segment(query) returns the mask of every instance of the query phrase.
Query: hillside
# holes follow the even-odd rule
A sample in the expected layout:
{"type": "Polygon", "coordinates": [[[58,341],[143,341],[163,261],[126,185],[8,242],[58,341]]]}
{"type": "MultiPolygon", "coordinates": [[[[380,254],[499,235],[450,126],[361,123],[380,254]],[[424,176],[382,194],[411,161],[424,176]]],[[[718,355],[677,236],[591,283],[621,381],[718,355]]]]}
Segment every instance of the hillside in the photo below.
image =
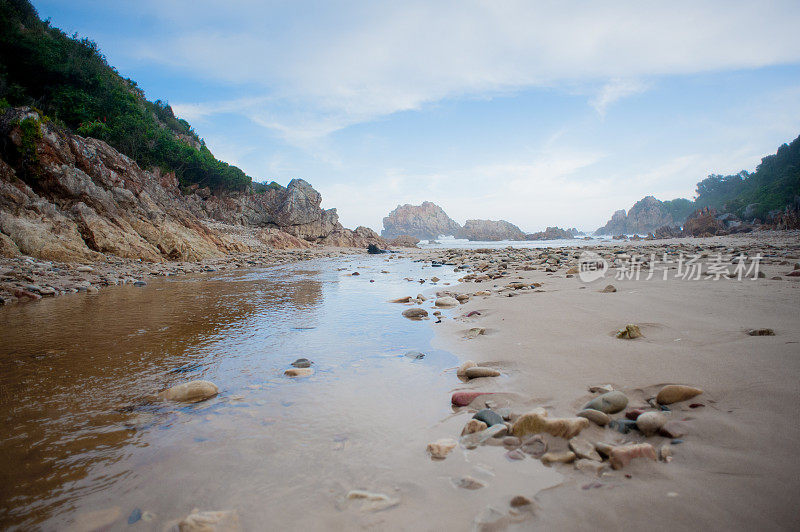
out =
{"type": "Polygon", "coordinates": [[[0,108],[29,106],[39,111],[44,118],[82,136],[103,140],[147,170],[157,167],[174,172],[182,186],[208,187],[212,190],[243,190],[251,184],[251,178],[238,168],[216,159],[186,121],[176,118],[169,104],[160,100],[149,102],[135,81],[125,78],[109,65],[95,42],[88,39],[71,36],[41,20],[35,8],[26,0],[0,0],[0,108]]]}

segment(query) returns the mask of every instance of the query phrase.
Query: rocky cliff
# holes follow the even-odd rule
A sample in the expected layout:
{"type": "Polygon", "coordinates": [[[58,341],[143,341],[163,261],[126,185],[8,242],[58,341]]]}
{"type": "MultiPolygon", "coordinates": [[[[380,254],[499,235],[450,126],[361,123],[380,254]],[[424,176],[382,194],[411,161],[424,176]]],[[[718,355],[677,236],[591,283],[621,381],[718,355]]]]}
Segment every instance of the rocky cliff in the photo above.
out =
{"type": "Polygon", "coordinates": [[[576,235],[581,233],[576,228],[566,229],[562,229],[558,227],[547,227],[545,231],[538,232],[526,235],[526,240],[544,240],[567,239],[573,239],[576,235]]]}
{"type": "Polygon", "coordinates": [[[597,230],[595,234],[601,235],[646,234],[666,225],[682,224],[683,220],[674,220],[664,203],[652,196],[648,196],[635,203],[627,213],[623,210],[617,210],[607,224],[597,230]]]}
{"type": "Polygon", "coordinates": [[[505,220],[485,220],[471,219],[466,221],[464,226],[458,234],[458,237],[476,241],[522,240],[525,240],[525,233],[517,226],[505,220]]]}
{"type": "Polygon", "coordinates": [[[442,235],[457,235],[461,229],[460,225],[453,220],[444,212],[442,208],[431,202],[427,201],[418,206],[408,204],[400,205],[392,211],[383,220],[383,230],[380,235],[386,239],[392,239],[402,236],[409,236],[421,239],[434,239],[442,235]]]}
{"type": "Polygon", "coordinates": [[[351,231],[340,226],[335,209],[321,210],[321,196],[305,180],[292,180],[287,187],[256,194],[249,190],[241,193],[213,194],[207,188],[184,194],[173,173],[143,170],[132,160],[101,141],[69,133],[28,108],[10,108],[0,118],[0,254],[7,256],[23,254],[45,259],[64,261],[102,260],[104,254],[149,261],[178,260],[199,260],[232,252],[253,250],[263,246],[303,247],[315,244],[346,246],[386,245],[375,232],[366,227],[351,231]]]}

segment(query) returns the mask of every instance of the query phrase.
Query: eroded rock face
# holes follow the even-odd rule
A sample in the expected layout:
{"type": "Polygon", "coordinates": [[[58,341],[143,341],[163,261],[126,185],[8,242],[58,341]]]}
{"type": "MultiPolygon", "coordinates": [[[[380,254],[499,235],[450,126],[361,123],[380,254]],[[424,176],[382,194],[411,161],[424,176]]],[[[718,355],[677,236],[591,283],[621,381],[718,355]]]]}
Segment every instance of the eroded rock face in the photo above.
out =
{"type": "Polygon", "coordinates": [[[360,227],[354,231],[342,227],[335,209],[321,209],[321,195],[302,179],[293,179],[286,188],[271,188],[260,194],[252,191],[213,194],[208,188],[193,187],[188,194],[182,191],[174,173],[142,170],[137,163],[100,140],[78,136],[58,128],[28,108],[10,108],[0,116],[0,139],[4,146],[0,160],[0,251],[5,257],[21,253],[43,259],[69,262],[102,260],[105,253],[153,262],[168,260],[196,261],[229,253],[252,251],[264,246],[286,247],[308,247],[308,243],[337,246],[365,247],[371,243],[385,248],[385,242],[371,229],[360,227]],[[22,137],[19,122],[27,118],[38,121],[41,137],[32,145],[36,156],[24,158],[19,155],[30,148],[22,137]],[[235,235],[235,227],[264,228],[248,243],[235,235]]]}
{"type": "Polygon", "coordinates": [[[513,240],[526,240],[526,235],[517,226],[504,220],[483,220],[471,219],[466,221],[464,226],[458,234],[459,238],[465,238],[469,240],[486,241],[513,240]]]}
{"type": "Polygon", "coordinates": [[[648,196],[635,203],[627,213],[623,210],[616,211],[606,225],[598,229],[595,234],[601,235],[648,234],[665,225],[681,225],[682,220],[674,220],[661,201],[652,196],[648,196]]]}
{"type": "Polygon", "coordinates": [[[562,229],[558,227],[548,227],[543,231],[526,235],[526,240],[543,240],[566,239],[573,239],[576,235],[581,233],[576,228],[566,229],[562,229]]]}
{"type": "Polygon", "coordinates": [[[444,212],[442,208],[431,202],[427,201],[418,206],[408,204],[400,205],[392,211],[383,220],[383,230],[380,235],[386,239],[393,239],[402,236],[408,236],[420,239],[434,239],[442,235],[457,235],[462,228],[444,212]]]}
{"type": "Polygon", "coordinates": [[[715,235],[721,232],[725,228],[724,223],[716,217],[717,212],[713,209],[705,208],[695,211],[686,221],[684,227],[684,233],[693,236],[706,236],[715,235]]]}

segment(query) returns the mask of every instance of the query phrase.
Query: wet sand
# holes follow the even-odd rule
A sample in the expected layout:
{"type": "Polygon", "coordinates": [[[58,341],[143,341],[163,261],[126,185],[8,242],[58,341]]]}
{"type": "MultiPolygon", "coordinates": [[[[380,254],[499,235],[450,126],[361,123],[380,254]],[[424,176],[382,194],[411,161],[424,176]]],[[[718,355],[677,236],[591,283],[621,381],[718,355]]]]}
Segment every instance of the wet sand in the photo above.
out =
{"type": "MultiPolygon", "coordinates": [[[[565,267],[552,274],[541,270],[525,271],[511,263],[506,278],[460,284],[453,292],[470,294],[491,289],[492,296],[479,296],[445,314],[454,318],[437,325],[437,345],[480,363],[490,363],[507,377],[476,379],[460,387],[465,390],[514,392],[530,403],[514,407],[519,414],[534,406],[545,406],[551,416],[573,416],[592,396],[589,386],[610,384],[630,397],[629,407],[649,407],[645,401],[667,382],[701,387],[705,392],[691,401],[672,405],[671,419],[687,420],[688,433],[681,445],[670,445],[674,457],[670,463],[636,460],[620,471],[609,471],[599,478],[562,463],[552,467],[565,477],[561,485],[535,494],[536,516],[524,526],[544,530],[611,530],[637,528],[660,530],[720,529],[737,530],[784,530],[798,527],[797,505],[800,501],[800,431],[797,410],[800,394],[800,278],[787,276],[800,256],[797,234],[777,234],[766,240],[737,237],[617,244],[630,251],[642,246],[673,248],[677,245],[716,246],[743,248],[751,245],[771,255],[762,268],[767,277],[754,280],[687,280],[656,277],[648,281],[604,279],[589,283],[566,276],[565,267]],[[629,323],[639,324],[645,337],[633,340],[616,339],[614,332],[629,323]],[[542,283],[538,290],[504,290],[510,281],[542,283]],[[747,329],[773,328],[776,336],[748,336],[747,329]],[[484,327],[487,334],[465,340],[465,332],[472,327],[484,327]],[[618,288],[616,293],[600,293],[608,283],[618,288]],[[690,409],[689,403],[698,403],[704,406],[690,409]],[[775,247],[763,250],[768,241],[775,247]],[[481,314],[464,317],[475,310],[481,314]]],[[[593,425],[580,434],[590,440],[613,443],[649,441],[657,448],[671,440],[657,436],[647,438],[635,432],[625,435],[593,425]]],[[[487,261],[506,259],[504,250],[484,255],[487,261]]]]}

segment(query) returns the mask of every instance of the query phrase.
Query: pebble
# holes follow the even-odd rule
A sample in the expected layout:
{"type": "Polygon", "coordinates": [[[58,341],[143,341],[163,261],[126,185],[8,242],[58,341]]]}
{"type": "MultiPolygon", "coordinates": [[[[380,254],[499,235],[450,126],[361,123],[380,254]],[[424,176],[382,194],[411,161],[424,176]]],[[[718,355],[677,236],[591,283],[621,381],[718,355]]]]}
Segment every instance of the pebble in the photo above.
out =
{"type": "Polygon", "coordinates": [[[672,449],[670,445],[665,444],[660,447],[659,452],[659,459],[665,462],[670,462],[672,458],[672,449]]]}
{"type": "Polygon", "coordinates": [[[510,506],[516,508],[529,505],[533,502],[526,497],[521,495],[516,495],[518,496],[513,497],[510,502],[510,506]]]}
{"type": "Polygon", "coordinates": [[[608,415],[598,410],[590,409],[584,409],[575,414],[579,417],[583,417],[600,426],[605,426],[609,423],[610,419],[608,415]]]}
{"type": "Polygon", "coordinates": [[[475,399],[480,396],[485,395],[492,395],[492,392],[454,392],[451,397],[451,401],[452,405],[457,406],[466,406],[470,404],[475,399]]]}
{"type": "Polygon", "coordinates": [[[410,308],[402,312],[403,316],[410,319],[420,319],[428,316],[428,312],[424,309],[420,308],[410,308]]]}
{"type": "Polygon", "coordinates": [[[443,308],[451,308],[459,305],[459,301],[452,297],[447,296],[441,297],[436,299],[434,303],[436,307],[443,308]]]}
{"type": "Polygon", "coordinates": [[[635,458],[648,458],[654,461],[657,460],[656,452],[652,445],[648,443],[641,443],[613,447],[610,452],[609,459],[611,465],[613,469],[620,469],[626,466],[635,458]]]}
{"type": "Polygon", "coordinates": [[[469,476],[465,476],[456,480],[454,483],[457,487],[470,490],[476,490],[485,487],[485,483],[481,482],[481,481],[469,476]]]}
{"type": "Polygon", "coordinates": [[[625,409],[628,403],[628,399],[626,395],[619,391],[615,390],[610,392],[604,393],[588,402],[583,408],[584,410],[589,409],[597,410],[607,414],[615,414],[625,409]]]}
{"type": "Polygon", "coordinates": [[[541,458],[547,451],[548,446],[544,439],[541,435],[536,435],[524,441],[521,446],[521,450],[535,458],[541,458]]]}
{"type": "Polygon", "coordinates": [[[131,513],[128,518],[128,521],[127,521],[129,525],[133,524],[139,521],[142,517],[142,513],[141,509],[137,508],[135,508],[131,513]]]}
{"type": "Polygon", "coordinates": [[[484,423],[488,426],[493,426],[497,424],[502,424],[504,421],[502,416],[490,409],[482,409],[476,413],[473,417],[474,420],[478,420],[484,423]]]}
{"type": "Polygon", "coordinates": [[[464,371],[464,376],[470,379],[486,377],[496,377],[501,375],[499,371],[486,367],[476,366],[468,368],[464,371]]]}
{"type": "Polygon", "coordinates": [[[346,498],[349,500],[363,500],[364,504],[360,507],[362,511],[369,511],[373,512],[387,509],[395,506],[399,504],[399,499],[390,497],[382,493],[375,493],[364,490],[352,490],[347,493],[346,498]]]}
{"type": "Polygon", "coordinates": [[[402,303],[402,304],[411,302],[411,296],[405,296],[407,297],[403,297],[388,301],[391,303],[402,303]]]}
{"type": "Polygon", "coordinates": [[[589,424],[589,420],[581,417],[569,418],[549,418],[540,412],[533,412],[521,415],[515,422],[513,426],[513,434],[518,437],[530,434],[548,433],[553,436],[568,439],[578,435],[584,428],[588,428],[589,424]]]}
{"type": "Polygon", "coordinates": [[[575,461],[576,457],[575,453],[571,451],[562,451],[560,452],[547,452],[541,457],[541,461],[545,464],[558,463],[570,463],[575,461]]]}
{"type": "Polygon", "coordinates": [[[461,436],[474,433],[481,432],[489,427],[486,423],[481,420],[477,419],[470,419],[467,423],[462,431],[461,436]]]}
{"type": "Polygon", "coordinates": [[[577,437],[573,437],[568,444],[570,449],[574,452],[577,457],[591,460],[599,462],[603,460],[602,459],[591,442],[583,438],[577,437]]]}
{"type": "Polygon", "coordinates": [[[607,285],[607,286],[599,292],[604,293],[615,293],[617,290],[615,286],[613,285],[607,285]]]}
{"type": "Polygon", "coordinates": [[[430,455],[432,459],[443,460],[457,445],[457,441],[447,438],[437,440],[427,445],[427,451],[430,455]]]}
{"type": "Polygon", "coordinates": [[[636,420],[643,412],[644,414],[644,410],[640,409],[634,409],[625,413],[626,420],[627,419],[632,420],[636,420]]]}
{"type": "Polygon", "coordinates": [[[479,433],[468,434],[461,437],[461,443],[468,448],[474,448],[492,438],[496,436],[504,436],[507,432],[507,427],[503,424],[499,424],[490,427],[479,433]]]}
{"type": "Polygon", "coordinates": [[[210,381],[200,380],[194,380],[174,386],[160,393],[159,396],[163,399],[172,401],[193,403],[208,399],[217,395],[219,391],[217,386],[210,381]]]}
{"type": "Polygon", "coordinates": [[[638,326],[634,324],[626,324],[625,328],[621,329],[616,333],[616,337],[622,339],[634,339],[639,338],[643,336],[638,326]]]}
{"type": "Polygon", "coordinates": [[[525,458],[525,454],[522,451],[515,449],[506,452],[505,457],[510,460],[515,461],[522,460],[525,458]]]}
{"type": "Polygon", "coordinates": [[[762,328],[760,329],[753,329],[749,330],[747,334],[751,336],[774,336],[775,334],[774,330],[769,328],[762,328]]]}
{"type": "Polygon", "coordinates": [[[417,351],[408,351],[404,353],[405,358],[418,359],[416,360],[422,359],[426,356],[424,353],[417,351]]]}
{"type": "Polygon", "coordinates": [[[83,266],[78,266],[76,269],[77,272],[84,273],[89,273],[93,271],[92,267],[85,265],[81,265],[83,266]]]}
{"type": "Polygon", "coordinates": [[[589,387],[589,392],[594,393],[605,393],[609,392],[614,391],[614,390],[613,386],[609,384],[604,384],[606,385],[594,385],[589,387]]]}
{"type": "Polygon", "coordinates": [[[520,446],[521,442],[520,438],[513,436],[506,436],[502,441],[504,447],[511,449],[512,448],[516,448],[520,446]]]}
{"type": "Polygon", "coordinates": [[[290,364],[296,368],[309,368],[313,363],[313,362],[306,358],[299,358],[290,364]]]}
{"type": "Polygon", "coordinates": [[[666,416],[659,412],[645,412],[639,416],[635,421],[637,428],[646,436],[651,436],[657,433],[668,421],[666,416]]]}
{"type": "Polygon", "coordinates": [[[284,375],[290,377],[303,377],[312,375],[314,373],[314,369],[309,367],[302,367],[298,368],[290,368],[285,370],[284,375]]]}
{"type": "Polygon", "coordinates": [[[609,428],[613,429],[623,434],[627,434],[632,430],[637,428],[636,422],[632,420],[624,419],[616,419],[618,420],[613,420],[608,424],[609,428]]]}
{"type": "Polygon", "coordinates": [[[479,337],[477,336],[485,335],[486,329],[481,327],[476,327],[469,329],[466,334],[466,338],[471,339],[479,337]]]}
{"type": "Polygon", "coordinates": [[[606,465],[602,462],[590,459],[581,458],[574,462],[574,466],[577,470],[593,474],[597,476],[601,476],[602,472],[606,469],[606,465]]]}
{"type": "Polygon", "coordinates": [[[659,391],[656,397],[656,401],[660,404],[667,405],[677,402],[685,401],[703,393],[701,389],[683,385],[666,385],[659,391]]]}
{"type": "Polygon", "coordinates": [[[147,285],[146,281],[141,280],[138,280],[134,281],[133,285],[137,287],[142,287],[147,285]]]}

